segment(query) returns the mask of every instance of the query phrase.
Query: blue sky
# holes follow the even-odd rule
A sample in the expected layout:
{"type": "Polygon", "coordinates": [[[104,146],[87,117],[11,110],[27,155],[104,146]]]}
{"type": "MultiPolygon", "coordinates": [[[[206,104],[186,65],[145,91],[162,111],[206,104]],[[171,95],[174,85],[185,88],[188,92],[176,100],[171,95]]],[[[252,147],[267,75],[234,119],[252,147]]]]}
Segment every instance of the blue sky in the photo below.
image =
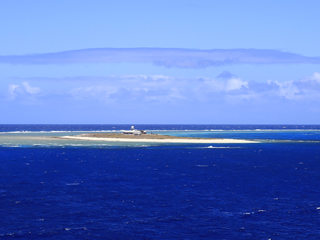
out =
{"type": "Polygon", "coordinates": [[[130,1],[112,1],[104,0],[80,1],[3,0],[0,4],[0,29],[1,33],[0,56],[0,123],[104,123],[109,124],[126,123],[227,124],[318,124],[320,120],[320,56],[319,1],[245,1],[192,0],[130,1]]]}

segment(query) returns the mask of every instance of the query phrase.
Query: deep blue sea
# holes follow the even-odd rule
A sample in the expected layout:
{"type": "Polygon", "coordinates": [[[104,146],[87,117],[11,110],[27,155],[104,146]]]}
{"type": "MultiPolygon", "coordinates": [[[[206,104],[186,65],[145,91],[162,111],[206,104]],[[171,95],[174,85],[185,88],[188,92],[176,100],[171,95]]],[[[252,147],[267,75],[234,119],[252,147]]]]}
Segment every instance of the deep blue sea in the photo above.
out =
{"type": "Polygon", "coordinates": [[[18,238],[23,239],[320,239],[320,125],[135,125],[136,129],[146,130],[150,133],[208,138],[226,138],[255,140],[259,143],[239,144],[166,144],[144,143],[117,143],[97,141],[63,140],[53,137],[93,132],[116,132],[130,129],[130,125],[0,125],[0,239],[18,238]]]}

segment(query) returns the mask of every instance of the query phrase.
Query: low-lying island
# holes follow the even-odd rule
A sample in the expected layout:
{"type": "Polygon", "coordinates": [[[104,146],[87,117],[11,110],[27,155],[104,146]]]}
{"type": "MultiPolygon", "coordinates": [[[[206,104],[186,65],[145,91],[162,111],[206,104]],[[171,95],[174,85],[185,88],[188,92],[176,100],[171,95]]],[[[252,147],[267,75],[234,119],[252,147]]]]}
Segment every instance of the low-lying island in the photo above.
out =
{"type": "Polygon", "coordinates": [[[204,138],[182,137],[165,135],[151,134],[147,134],[135,135],[131,134],[111,133],[96,133],[92,134],[84,134],[72,136],[66,136],[60,137],[64,139],[83,140],[97,141],[120,142],[143,142],[166,143],[259,143],[256,141],[237,139],[230,139],[208,138],[204,138]]]}

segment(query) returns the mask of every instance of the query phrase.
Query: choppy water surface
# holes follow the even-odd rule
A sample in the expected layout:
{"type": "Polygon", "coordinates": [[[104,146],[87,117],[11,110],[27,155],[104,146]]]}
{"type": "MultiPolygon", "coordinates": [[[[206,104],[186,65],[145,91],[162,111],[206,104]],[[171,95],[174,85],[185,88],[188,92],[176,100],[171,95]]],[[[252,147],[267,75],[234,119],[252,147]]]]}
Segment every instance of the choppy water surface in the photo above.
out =
{"type": "Polygon", "coordinates": [[[185,136],[248,139],[260,139],[262,143],[254,144],[136,144],[61,140],[47,137],[55,136],[74,135],[89,132],[119,131],[131,127],[127,125],[0,125],[0,238],[45,239],[234,239],[318,239],[320,235],[320,190],[319,186],[320,174],[320,126],[214,125],[141,125],[135,127],[163,134],[185,136]]]}

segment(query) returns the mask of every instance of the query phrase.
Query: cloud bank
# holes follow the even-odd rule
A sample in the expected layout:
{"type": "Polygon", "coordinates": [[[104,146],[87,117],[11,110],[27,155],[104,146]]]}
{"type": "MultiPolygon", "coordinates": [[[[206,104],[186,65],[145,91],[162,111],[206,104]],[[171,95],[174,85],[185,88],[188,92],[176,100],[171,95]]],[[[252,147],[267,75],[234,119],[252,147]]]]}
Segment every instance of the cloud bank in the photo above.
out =
{"type": "Polygon", "coordinates": [[[40,98],[45,101],[46,96],[51,96],[58,100],[62,98],[74,101],[101,102],[108,105],[119,104],[131,105],[174,104],[187,105],[197,103],[216,103],[239,104],[247,102],[262,103],[272,103],[281,101],[298,102],[312,101],[320,103],[320,73],[317,72],[312,75],[296,81],[286,81],[282,82],[271,80],[262,82],[254,81],[247,81],[235,76],[230,73],[230,78],[226,79],[216,78],[181,78],[158,75],[158,76],[139,75],[121,76],[97,77],[84,77],[78,82],[77,87],[71,87],[75,85],[68,85],[63,89],[61,83],[74,82],[78,78],[50,79],[22,79],[22,84],[16,81],[8,85],[7,94],[11,100],[17,100],[26,97],[40,98]],[[46,81],[47,85],[47,89],[40,89],[36,84],[40,81],[46,81]],[[59,86],[59,92],[55,93],[51,84],[59,86]]]}
{"type": "Polygon", "coordinates": [[[0,56],[0,63],[5,64],[22,64],[29,65],[52,64],[68,64],[91,63],[151,63],[155,65],[170,68],[203,68],[227,65],[244,64],[320,64],[320,57],[309,57],[293,53],[285,52],[277,50],[263,49],[220,49],[204,50],[190,49],[168,48],[97,48],[93,49],[87,49],[49,53],[22,55],[12,55],[0,56]]]}
{"type": "Polygon", "coordinates": [[[21,116],[27,116],[30,122],[74,123],[75,119],[80,123],[86,122],[91,123],[126,123],[130,122],[145,123],[205,123],[271,123],[314,124],[320,121],[320,72],[299,80],[282,82],[271,80],[261,82],[245,80],[230,73],[224,74],[224,78],[181,78],[158,75],[141,75],[119,76],[93,77],[51,78],[16,78],[8,79],[7,87],[0,92],[0,104],[4,117],[13,116],[19,116],[6,121],[11,123],[15,121],[19,123],[21,116]],[[231,78],[226,78],[227,74],[231,78]]]}
{"type": "Polygon", "coordinates": [[[176,78],[164,76],[129,76],[113,77],[102,83],[84,87],[74,88],[69,92],[74,98],[81,99],[97,99],[109,102],[116,101],[120,102],[165,103],[180,103],[201,102],[205,103],[216,102],[228,102],[233,104],[237,104],[245,101],[270,103],[276,101],[295,101],[293,102],[309,101],[320,102],[320,73],[315,73],[312,75],[296,81],[289,81],[281,82],[270,80],[264,82],[250,81],[246,81],[237,77],[232,77],[226,80],[207,78],[198,78],[194,79],[182,78],[176,78]]]}

